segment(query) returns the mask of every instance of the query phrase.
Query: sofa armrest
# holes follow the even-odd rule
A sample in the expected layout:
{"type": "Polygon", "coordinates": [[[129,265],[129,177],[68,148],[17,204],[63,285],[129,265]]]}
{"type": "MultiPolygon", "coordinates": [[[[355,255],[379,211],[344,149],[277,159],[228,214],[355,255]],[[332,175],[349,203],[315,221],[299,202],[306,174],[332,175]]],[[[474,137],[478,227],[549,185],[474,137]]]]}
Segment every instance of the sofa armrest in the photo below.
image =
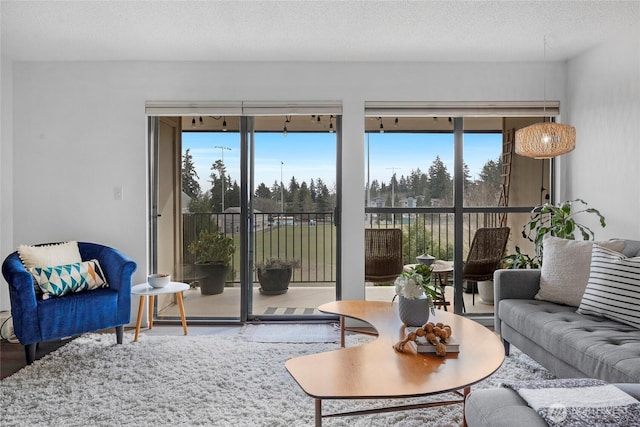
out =
{"type": "Polygon", "coordinates": [[[494,272],[494,325],[496,333],[500,333],[499,304],[501,300],[508,299],[533,299],[539,290],[540,282],[540,269],[499,269],[494,272]]]}

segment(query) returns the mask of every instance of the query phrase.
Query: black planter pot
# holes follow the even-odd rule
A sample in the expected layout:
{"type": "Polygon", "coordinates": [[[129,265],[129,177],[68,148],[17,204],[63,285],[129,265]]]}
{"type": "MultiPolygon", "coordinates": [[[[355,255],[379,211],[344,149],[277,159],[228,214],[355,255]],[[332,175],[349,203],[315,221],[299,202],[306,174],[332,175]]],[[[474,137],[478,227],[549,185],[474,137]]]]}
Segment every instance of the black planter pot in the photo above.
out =
{"type": "Polygon", "coordinates": [[[258,279],[261,286],[259,289],[260,293],[264,295],[278,295],[286,293],[292,276],[292,267],[287,268],[280,268],[258,269],[258,279]]]}
{"type": "Polygon", "coordinates": [[[227,275],[229,270],[228,266],[221,264],[201,264],[195,263],[196,271],[196,275],[203,278],[199,280],[200,286],[201,294],[206,295],[213,295],[222,293],[224,289],[227,275]]]}

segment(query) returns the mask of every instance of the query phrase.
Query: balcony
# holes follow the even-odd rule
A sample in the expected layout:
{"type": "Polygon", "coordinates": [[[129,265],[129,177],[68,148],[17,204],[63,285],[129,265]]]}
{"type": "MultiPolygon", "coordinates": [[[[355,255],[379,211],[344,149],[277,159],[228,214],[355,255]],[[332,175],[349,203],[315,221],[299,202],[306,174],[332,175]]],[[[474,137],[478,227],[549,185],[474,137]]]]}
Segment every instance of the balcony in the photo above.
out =
{"type": "MultiPolygon", "coordinates": [[[[263,295],[258,291],[259,285],[256,271],[252,269],[251,313],[256,316],[318,315],[317,306],[336,299],[336,261],[335,256],[337,244],[333,212],[295,212],[286,214],[261,212],[254,215],[252,244],[254,261],[259,262],[269,258],[300,259],[300,268],[294,269],[288,292],[282,295],[263,295]]],[[[454,222],[452,213],[394,209],[392,213],[367,213],[365,223],[366,228],[399,228],[403,230],[403,264],[415,263],[416,257],[424,253],[430,253],[440,260],[453,261],[454,232],[454,222]]],[[[187,316],[190,320],[233,319],[237,320],[240,316],[240,299],[241,291],[239,277],[240,263],[237,249],[231,267],[231,272],[222,295],[202,295],[197,287],[197,281],[192,283],[193,288],[183,294],[187,316]]],[[[218,230],[236,240],[236,248],[240,247],[240,213],[183,213],[183,236],[182,253],[185,268],[190,268],[196,259],[186,250],[201,230],[218,230]]],[[[492,212],[464,214],[464,257],[477,228],[498,225],[498,213],[492,212]]],[[[391,301],[395,292],[391,283],[380,286],[367,283],[365,289],[365,299],[370,300],[391,301]]],[[[493,313],[493,306],[480,301],[478,294],[463,293],[466,313],[493,313]]],[[[157,319],[178,319],[178,311],[173,301],[158,302],[157,319]]],[[[446,286],[446,301],[453,301],[453,286],[446,286]]],[[[448,278],[449,285],[453,285],[453,273],[448,278]]]]}

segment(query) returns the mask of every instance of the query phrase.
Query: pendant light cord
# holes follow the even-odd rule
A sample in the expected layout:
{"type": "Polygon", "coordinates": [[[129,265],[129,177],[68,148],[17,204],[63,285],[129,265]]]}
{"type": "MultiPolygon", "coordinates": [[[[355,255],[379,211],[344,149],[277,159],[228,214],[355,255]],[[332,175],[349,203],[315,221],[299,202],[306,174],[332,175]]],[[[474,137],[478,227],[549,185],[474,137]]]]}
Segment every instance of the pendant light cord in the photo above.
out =
{"type": "Polygon", "coordinates": [[[544,35],[543,38],[543,115],[546,120],[546,67],[547,69],[546,60],[546,52],[547,42],[546,35],[544,35]]]}

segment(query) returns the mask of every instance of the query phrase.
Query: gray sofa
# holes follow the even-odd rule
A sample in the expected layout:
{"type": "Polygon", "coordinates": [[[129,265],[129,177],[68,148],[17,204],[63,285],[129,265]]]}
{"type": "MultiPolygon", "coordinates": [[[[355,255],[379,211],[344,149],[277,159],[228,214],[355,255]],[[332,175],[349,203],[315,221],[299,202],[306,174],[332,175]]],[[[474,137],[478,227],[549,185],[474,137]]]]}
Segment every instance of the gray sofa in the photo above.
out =
{"type": "MultiPolygon", "coordinates": [[[[558,377],[585,377],[596,378],[613,383],[640,383],[640,330],[634,327],[600,317],[578,314],[577,308],[534,299],[539,288],[540,270],[497,270],[494,277],[494,323],[496,332],[500,334],[505,346],[505,354],[509,354],[509,345],[513,344],[558,377]]],[[[628,241],[623,253],[628,256],[638,256],[640,252],[640,241],[628,241]]]]}
{"type": "MultiPolygon", "coordinates": [[[[497,270],[494,276],[494,316],[495,330],[502,338],[507,356],[512,344],[535,360],[559,378],[596,378],[615,384],[620,388],[640,401],[640,330],[631,326],[604,318],[576,313],[577,307],[533,299],[539,290],[540,270],[497,270]]],[[[465,415],[469,426],[500,426],[504,425],[545,426],[545,422],[512,389],[475,390],[469,395],[465,408],[465,415]]],[[[624,250],[625,256],[640,256],[640,241],[628,240],[624,250]]]]}

